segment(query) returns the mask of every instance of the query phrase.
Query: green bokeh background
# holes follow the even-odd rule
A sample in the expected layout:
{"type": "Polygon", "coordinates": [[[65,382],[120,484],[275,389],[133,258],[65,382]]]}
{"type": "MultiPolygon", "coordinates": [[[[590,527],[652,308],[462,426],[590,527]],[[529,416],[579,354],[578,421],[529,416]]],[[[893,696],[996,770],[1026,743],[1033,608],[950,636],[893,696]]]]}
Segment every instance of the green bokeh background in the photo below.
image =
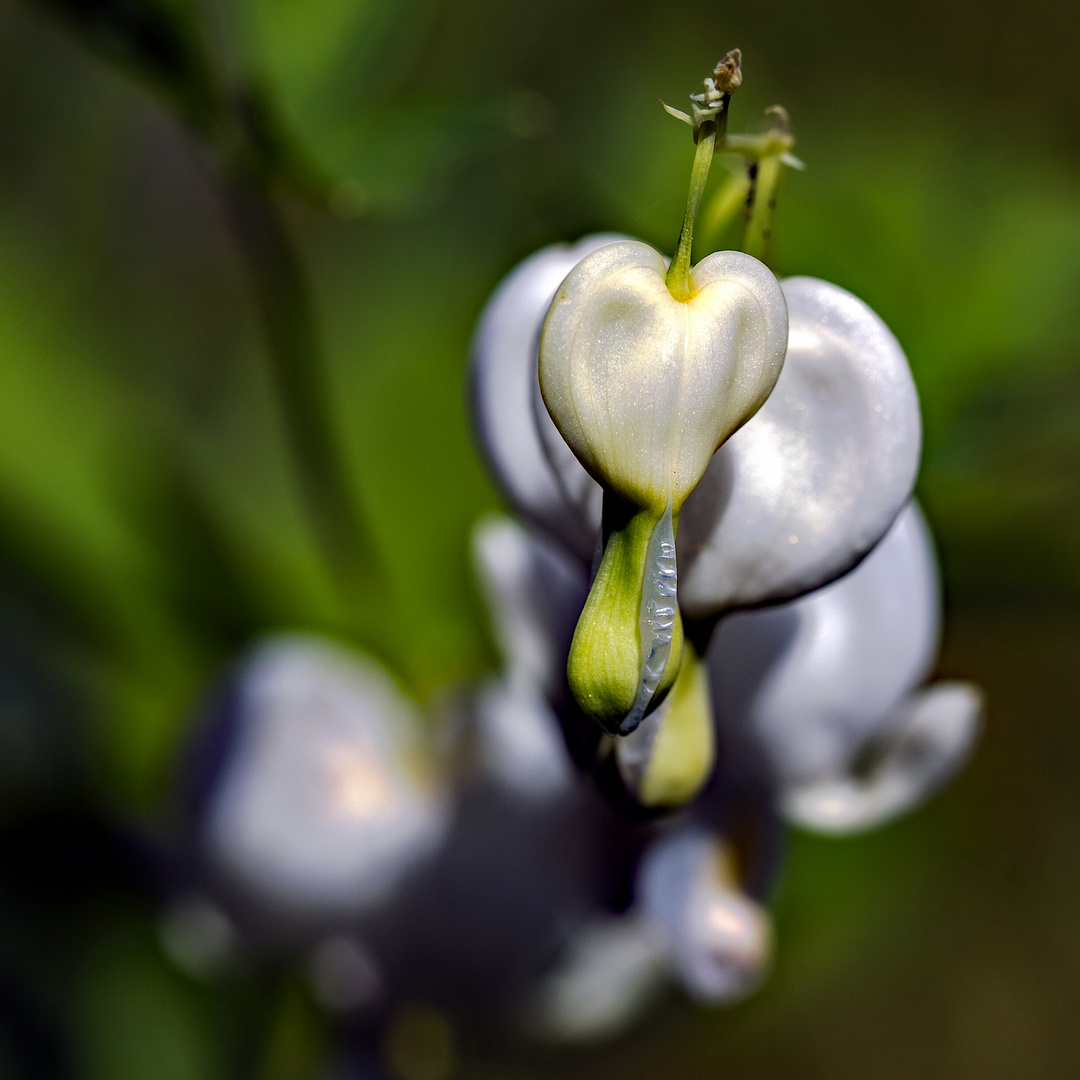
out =
{"type": "Polygon", "coordinates": [[[1076,10],[1058,1],[728,4],[474,0],[0,0],[0,1003],[14,1018],[0,1035],[0,1075],[117,1079],[317,1076],[323,1030],[303,990],[288,978],[197,984],[170,968],[155,942],[153,916],[100,851],[102,821],[154,822],[166,797],[175,752],[203,686],[256,633],[299,626],[349,636],[384,659],[422,701],[494,664],[466,556],[471,522],[500,504],[471,443],[462,388],[470,333],[487,293],[516,261],[542,244],[614,228],[670,250],[679,230],[692,144],[653,99],[681,102],[727,47],[742,46],[746,80],[733,105],[733,130],[753,125],[776,100],[789,108],[806,172],[788,174],[777,217],[774,269],[824,277],[856,292],[884,317],[907,350],[922,397],[926,442],[919,491],[940,544],[949,610],[940,673],[980,681],[990,698],[986,737],[968,772],[927,808],[869,837],[835,842],[795,836],[775,901],[779,946],[775,972],[756,998],[723,1013],[671,1002],[625,1043],[584,1053],[501,1057],[463,1047],[460,1072],[481,1077],[1055,1078],[1080,1069],[1080,850],[1080,694],[1075,676],[1080,645],[1080,91],[1076,10]],[[369,570],[370,604],[345,601],[321,555],[289,452],[248,271],[222,198],[233,159],[207,102],[213,84],[243,91],[261,186],[297,253],[314,313],[334,433],[369,544],[356,557],[369,570]],[[52,1071],[29,1072],[16,1034],[42,1024],[59,1040],[52,1071]],[[34,1003],[24,1020],[7,999],[34,1003]]]}

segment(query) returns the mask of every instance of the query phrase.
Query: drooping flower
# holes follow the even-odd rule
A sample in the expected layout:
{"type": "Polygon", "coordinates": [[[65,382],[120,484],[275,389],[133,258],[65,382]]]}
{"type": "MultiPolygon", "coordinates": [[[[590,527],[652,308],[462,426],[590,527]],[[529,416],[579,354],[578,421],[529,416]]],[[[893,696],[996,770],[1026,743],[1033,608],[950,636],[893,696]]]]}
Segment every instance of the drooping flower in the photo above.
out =
{"type": "Polygon", "coordinates": [[[966,762],[980,730],[982,694],[968,682],[942,681],[920,689],[936,663],[941,627],[940,588],[932,541],[921,513],[913,502],[904,510],[885,538],[856,569],[830,585],[783,605],[730,615],[720,622],[707,660],[717,692],[715,709],[725,745],[741,749],[734,757],[761,756],[777,792],[778,806],[791,823],[822,833],[848,833],[872,827],[915,807],[939,788],[966,762]]]}
{"type": "Polygon", "coordinates": [[[663,258],[649,246],[624,240],[598,250],[577,265],[558,288],[546,318],[539,344],[539,382],[546,406],[566,444],[609,496],[604,554],[576,632],[569,659],[569,683],[581,707],[606,729],[626,734],[638,726],[656,696],[674,685],[681,659],[681,628],[677,599],[676,527],[684,501],[700,480],[716,448],[761,407],[779,376],[787,340],[786,305],[777,281],[762,263],[737,251],[711,255],[690,270],[687,296],[673,294],[663,258]]]}
{"type": "MultiPolygon", "coordinates": [[[[825,584],[852,567],[878,542],[908,499],[917,473],[921,440],[918,400],[905,356],[890,331],[867,305],[835,285],[815,279],[798,278],[780,282],[790,311],[787,356],[775,390],[756,415],[720,447],[682,510],[678,540],[681,606],[694,618],[711,618],[733,608],[787,599],[825,584]]],[[[536,399],[537,339],[557,275],[608,236],[543,249],[511,272],[482,315],[474,340],[471,365],[473,418],[486,459],[514,510],[589,562],[600,531],[600,489],[569,450],[536,399]]]]}

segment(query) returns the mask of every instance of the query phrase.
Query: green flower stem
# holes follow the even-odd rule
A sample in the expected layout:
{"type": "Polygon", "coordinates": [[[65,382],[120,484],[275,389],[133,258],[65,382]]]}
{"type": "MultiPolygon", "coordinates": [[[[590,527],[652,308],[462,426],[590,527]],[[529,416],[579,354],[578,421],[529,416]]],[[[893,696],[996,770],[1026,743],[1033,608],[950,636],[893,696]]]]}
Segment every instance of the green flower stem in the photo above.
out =
{"type": "Polygon", "coordinates": [[[763,157],[753,168],[754,172],[749,200],[751,207],[744,234],[743,251],[768,264],[767,258],[778,186],[784,165],[779,154],[763,157]]]}
{"type": "MultiPolygon", "coordinates": [[[[648,551],[654,530],[665,514],[665,509],[633,507],[606,492],[605,497],[605,532],[607,540],[601,564],[576,628],[570,652],[567,671],[572,692],[580,707],[610,733],[619,733],[620,726],[634,704],[642,678],[641,606],[648,551]]],[[[652,702],[657,705],[677,678],[683,640],[681,617],[676,608],[670,655],[652,702]]]]}
{"type": "Polygon", "coordinates": [[[374,545],[359,511],[354,483],[348,473],[334,424],[324,362],[306,282],[297,252],[268,190],[240,167],[222,184],[230,218],[248,267],[265,334],[267,356],[287,440],[313,532],[329,568],[350,609],[362,621],[370,612],[358,610],[369,597],[375,610],[380,606],[372,594],[374,545]]]}
{"type": "Polygon", "coordinates": [[[685,302],[691,298],[690,275],[694,224],[707,182],[716,144],[718,124],[726,121],[727,111],[726,106],[715,121],[704,121],[697,133],[696,148],[685,215],[676,251],[669,268],[666,278],[668,288],[674,298],[685,302]]]}

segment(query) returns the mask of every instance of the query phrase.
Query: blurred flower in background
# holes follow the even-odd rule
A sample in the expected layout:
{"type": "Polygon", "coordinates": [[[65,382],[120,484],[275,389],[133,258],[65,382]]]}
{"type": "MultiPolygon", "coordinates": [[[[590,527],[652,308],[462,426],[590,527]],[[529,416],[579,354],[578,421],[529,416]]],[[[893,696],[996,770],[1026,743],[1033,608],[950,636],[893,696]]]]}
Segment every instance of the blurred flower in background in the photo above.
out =
{"type": "MultiPolygon", "coordinates": [[[[612,5],[157,3],[152,0],[2,0],[0,24],[0,1072],[30,1077],[463,1075],[1061,1076],[1074,1072],[1076,764],[1076,505],[1080,236],[1072,11],[1064,5],[724,9],[612,5]],[[774,269],[834,283],[868,303],[904,346],[921,402],[925,438],[917,493],[940,549],[949,611],[942,639],[933,550],[915,508],[850,575],[806,597],[723,617],[705,661],[713,677],[717,769],[699,800],[675,818],[612,811],[636,765],[605,758],[570,724],[561,664],[589,579],[597,496],[540,426],[540,451],[552,470],[527,518],[545,540],[492,513],[501,505],[474,449],[462,387],[472,330],[491,290],[528,252],[608,228],[671,251],[690,157],[685,134],[652,100],[678,101],[730,42],[745,48],[740,118],[782,99],[795,119],[806,172],[787,175],[771,243],[774,269]],[[982,685],[992,713],[972,768],[920,813],[843,843],[798,829],[785,840],[777,815],[821,833],[878,824],[935,791],[965,756],[980,704],[964,684],[982,685]],[[725,1011],[685,1003],[730,1000],[757,986],[758,994],[725,1011]],[[587,1049],[581,1037],[627,1029],[631,1036],[587,1049]],[[1027,74],[1003,77],[1003,57],[1028,56],[1027,74]],[[297,736],[305,717],[319,717],[318,740],[297,736]]],[[[698,236],[711,250],[737,241],[704,213],[698,236]]]]}

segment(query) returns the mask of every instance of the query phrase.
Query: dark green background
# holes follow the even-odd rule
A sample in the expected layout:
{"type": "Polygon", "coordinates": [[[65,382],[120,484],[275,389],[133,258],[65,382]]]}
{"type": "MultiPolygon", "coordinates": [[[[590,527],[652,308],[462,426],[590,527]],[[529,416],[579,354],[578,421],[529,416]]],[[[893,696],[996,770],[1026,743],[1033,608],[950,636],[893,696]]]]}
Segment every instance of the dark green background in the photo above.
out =
{"type": "Polygon", "coordinates": [[[469,335],[484,299],[505,271],[537,246],[599,229],[621,229],[670,250],[679,229],[692,144],[653,99],[680,104],[727,47],[742,47],[746,82],[733,103],[732,129],[751,127],[776,100],[789,108],[806,172],[788,175],[777,218],[774,269],[824,277],[858,293],[884,317],[907,350],[922,396],[926,441],[919,492],[940,542],[949,608],[941,673],[980,681],[990,699],[986,736],[968,772],[924,810],[871,836],[842,842],[795,837],[775,902],[779,950],[772,980],[748,1003],[719,1014],[672,1002],[626,1044],[587,1054],[473,1063],[467,1046],[462,1069],[483,1077],[1071,1078],[1080,1066],[1080,850],[1078,651],[1080,647],[1080,90],[1076,10],[1066,3],[703,4],[348,0],[0,1],[0,999],[29,1002],[34,1015],[0,1033],[0,1076],[75,1075],[112,1080],[313,1076],[323,1034],[311,1006],[293,983],[241,977],[206,987],[173,972],[155,946],[152,910],[111,866],[103,822],[157,822],[176,749],[201,688],[258,631],[297,626],[350,635],[385,659],[420,699],[493,665],[467,561],[467,532],[478,514],[499,504],[470,443],[462,386],[469,335]],[[356,557],[374,571],[380,601],[368,615],[341,599],[318,552],[283,435],[249,277],[220,197],[229,165],[205,134],[204,53],[260,106],[271,147],[262,179],[299,253],[325,359],[333,424],[372,543],[356,557]],[[13,1030],[59,1047],[35,1074],[13,1030]]]}

